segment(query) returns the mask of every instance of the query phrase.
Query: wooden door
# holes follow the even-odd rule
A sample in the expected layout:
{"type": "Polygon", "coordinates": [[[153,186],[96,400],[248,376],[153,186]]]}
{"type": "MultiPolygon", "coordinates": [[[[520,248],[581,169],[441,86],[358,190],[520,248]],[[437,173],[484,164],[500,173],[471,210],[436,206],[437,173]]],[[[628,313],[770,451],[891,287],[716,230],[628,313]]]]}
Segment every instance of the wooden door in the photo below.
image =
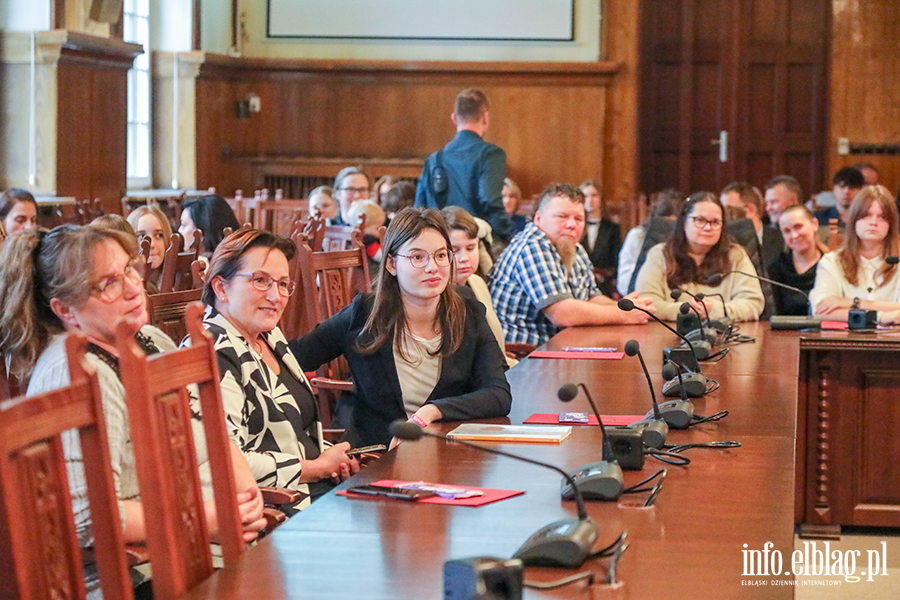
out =
{"type": "Polygon", "coordinates": [[[770,177],[786,173],[798,178],[805,190],[815,190],[823,178],[825,159],[826,72],[830,34],[831,0],[645,0],[642,5],[640,73],[640,179],[643,190],[650,192],[673,186],[688,193],[700,190],[719,191],[731,181],[745,180],[761,188],[770,177]]]}

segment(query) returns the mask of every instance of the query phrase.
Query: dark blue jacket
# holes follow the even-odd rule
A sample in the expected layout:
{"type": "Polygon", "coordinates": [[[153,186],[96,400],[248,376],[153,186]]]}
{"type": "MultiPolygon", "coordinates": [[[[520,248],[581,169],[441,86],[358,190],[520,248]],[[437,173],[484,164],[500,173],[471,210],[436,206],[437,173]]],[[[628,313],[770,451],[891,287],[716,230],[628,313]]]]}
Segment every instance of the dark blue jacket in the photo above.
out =
{"type": "Polygon", "coordinates": [[[462,129],[443,149],[441,162],[447,176],[448,186],[445,202],[441,203],[435,196],[433,186],[433,175],[437,160],[437,151],[428,157],[418,183],[415,206],[440,209],[450,205],[460,206],[474,216],[484,219],[491,225],[493,238],[507,242],[512,238],[512,223],[502,204],[502,190],[506,173],[506,153],[496,145],[485,142],[476,132],[462,129]]]}

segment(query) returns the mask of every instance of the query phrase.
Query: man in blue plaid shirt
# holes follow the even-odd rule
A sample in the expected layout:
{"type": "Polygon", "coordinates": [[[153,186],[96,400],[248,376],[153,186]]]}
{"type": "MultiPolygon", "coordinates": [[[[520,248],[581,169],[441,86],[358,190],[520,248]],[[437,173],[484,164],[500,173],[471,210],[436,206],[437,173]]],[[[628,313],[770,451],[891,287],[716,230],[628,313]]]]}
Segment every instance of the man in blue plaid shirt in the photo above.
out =
{"type": "MultiPolygon", "coordinates": [[[[576,325],[641,324],[649,319],[642,311],[621,311],[613,300],[601,294],[596,284],[588,255],[579,243],[585,226],[584,196],[578,188],[568,184],[553,184],[544,190],[533,222],[514,238],[492,270],[490,286],[492,301],[508,343],[542,344],[563,328],[576,325]]],[[[634,293],[628,296],[639,306],[653,311],[652,301],[634,293]]]]}

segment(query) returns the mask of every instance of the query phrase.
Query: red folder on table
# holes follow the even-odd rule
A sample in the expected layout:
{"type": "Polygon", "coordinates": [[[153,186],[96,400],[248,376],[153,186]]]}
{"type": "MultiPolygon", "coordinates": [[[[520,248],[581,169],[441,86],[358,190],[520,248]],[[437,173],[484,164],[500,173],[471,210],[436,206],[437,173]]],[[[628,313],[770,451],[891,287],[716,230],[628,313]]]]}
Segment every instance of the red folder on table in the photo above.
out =
{"type": "MultiPolygon", "coordinates": [[[[524,491],[495,489],[470,486],[454,486],[482,492],[481,496],[476,496],[468,498],[459,498],[457,499],[434,496],[417,500],[416,503],[435,504],[440,504],[477,507],[520,495],[524,494],[524,491]]],[[[394,480],[381,480],[371,483],[375,485],[389,487],[397,487],[413,482],[394,480]]],[[[342,490],[335,493],[338,495],[342,495],[352,498],[373,498],[368,496],[353,494],[348,494],[347,490],[342,490]]]]}
{"type": "MultiPolygon", "coordinates": [[[[625,426],[643,419],[645,415],[601,415],[605,426],[625,426]]],[[[555,413],[536,413],[524,420],[522,424],[559,424],[559,415],[555,413]]],[[[567,422],[563,424],[567,425],[587,425],[598,426],[597,418],[593,415],[588,415],[588,423],[567,422]]]]}
{"type": "Polygon", "coordinates": [[[624,352],[600,352],[578,351],[545,351],[537,350],[529,353],[528,358],[542,358],[565,359],[597,359],[618,360],[624,358],[624,352]]]}

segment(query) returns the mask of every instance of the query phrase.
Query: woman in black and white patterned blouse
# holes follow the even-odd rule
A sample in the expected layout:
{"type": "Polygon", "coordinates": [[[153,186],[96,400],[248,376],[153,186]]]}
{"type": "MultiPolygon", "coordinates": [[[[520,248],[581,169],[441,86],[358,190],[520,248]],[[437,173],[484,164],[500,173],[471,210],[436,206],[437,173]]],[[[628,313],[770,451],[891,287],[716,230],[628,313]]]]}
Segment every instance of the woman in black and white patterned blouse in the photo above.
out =
{"type": "Polygon", "coordinates": [[[295,250],[292,241],[265,231],[244,228],[233,233],[220,243],[211,259],[202,299],[207,306],[204,324],[215,340],[227,427],[231,439],[242,451],[260,485],[288,488],[309,494],[296,508],[303,509],[313,499],[359,470],[359,463],[346,455],[350,443],[327,446],[317,434],[318,422],[314,394],[277,324],[296,285],[290,280],[288,262],[295,250]]]}

